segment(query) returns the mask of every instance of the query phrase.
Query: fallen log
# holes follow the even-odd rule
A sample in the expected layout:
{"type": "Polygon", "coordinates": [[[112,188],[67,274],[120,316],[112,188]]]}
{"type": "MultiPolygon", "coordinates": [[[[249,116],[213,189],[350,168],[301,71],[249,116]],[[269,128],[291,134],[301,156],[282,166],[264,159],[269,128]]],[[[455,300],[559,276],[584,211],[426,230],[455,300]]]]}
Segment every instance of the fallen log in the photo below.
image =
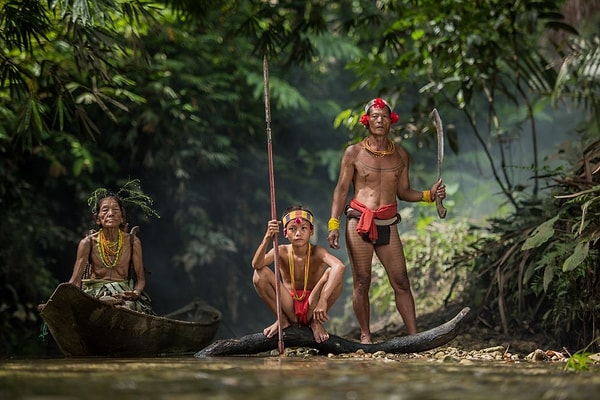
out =
{"type": "MultiPolygon", "coordinates": [[[[431,329],[412,335],[395,337],[382,342],[370,344],[361,344],[332,334],[327,341],[320,343],[315,342],[312,331],[309,327],[303,327],[291,326],[283,330],[283,340],[286,347],[309,347],[318,350],[320,354],[333,354],[352,353],[362,349],[366,353],[374,353],[380,351],[397,354],[422,352],[442,346],[456,337],[464,319],[470,311],[470,307],[465,307],[452,319],[443,324],[431,329]]],[[[237,339],[218,340],[194,354],[196,358],[217,356],[248,355],[271,351],[278,348],[278,340],[277,336],[267,339],[262,332],[244,336],[237,339]]]]}

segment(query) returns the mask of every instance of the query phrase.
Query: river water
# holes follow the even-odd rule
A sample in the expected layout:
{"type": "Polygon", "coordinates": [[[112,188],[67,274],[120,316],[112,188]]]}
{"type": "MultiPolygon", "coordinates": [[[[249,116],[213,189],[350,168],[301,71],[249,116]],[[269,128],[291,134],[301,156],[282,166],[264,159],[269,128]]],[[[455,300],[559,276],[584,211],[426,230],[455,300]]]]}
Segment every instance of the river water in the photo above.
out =
{"type": "Polygon", "coordinates": [[[204,399],[260,400],[283,399],[371,400],[448,399],[464,400],[477,399],[493,400],[600,399],[600,370],[573,372],[565,372],[563,363],[493,362],[446,363],[439,361],[350,358],[264,356],[197,358],[191,355],[183,357],[120,359],[92,358],[69,358],[14,360],[0,360],[0,399],[85,399],[120,400],[167,399],[171,400],[204,399]]]}

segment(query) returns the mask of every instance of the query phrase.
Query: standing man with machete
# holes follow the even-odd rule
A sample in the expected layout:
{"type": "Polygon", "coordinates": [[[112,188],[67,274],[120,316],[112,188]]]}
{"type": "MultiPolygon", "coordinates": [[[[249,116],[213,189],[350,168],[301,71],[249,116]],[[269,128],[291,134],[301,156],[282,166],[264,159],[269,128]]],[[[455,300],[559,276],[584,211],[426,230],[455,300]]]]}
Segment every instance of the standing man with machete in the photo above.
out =
{"type": "Polygon", "coordinates": [[[368,136],[361,142],[348,147],[343,154],[338,182],[333,193],[328,241],[332,249],[339,249],[339,219],[344,212],[347,218],[346,241],[353,277],[353,308],[360,327],[360,343],[372,343],[370,327],[370,309],[369,292],[371,281],[372,258],[374,251],[385,268],[395,295],[395,302],[409,335],[417,334],[415,305],[409,282],[403,248],[396,225],[400,221],[397,199],[410,202],[438,202],[445,218],[445,211],[441,202],[446,196],[445,186],[440,176],[429,190],[418,191],[411,188],[409,177],[410,156],[405,149],[391,141],[388,137],[392,124],[398,121],[398,116],[383,98],[376,98],[369,102],[360,121],[369,131],[368,136]],[[351,183],[354,190],[354,196],[349,205],[345,204],[351,183]]]}

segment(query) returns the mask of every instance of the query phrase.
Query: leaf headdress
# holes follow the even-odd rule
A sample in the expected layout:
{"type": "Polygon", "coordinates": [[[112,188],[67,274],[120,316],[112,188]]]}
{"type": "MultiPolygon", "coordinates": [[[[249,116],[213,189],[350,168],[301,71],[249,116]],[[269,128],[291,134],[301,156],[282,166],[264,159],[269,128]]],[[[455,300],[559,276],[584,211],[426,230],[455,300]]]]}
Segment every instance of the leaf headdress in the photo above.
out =
{"type": "Polygon", "coordinates": [[[123,203],[123,207],[129,204],[140,208],[146,217],[154,216],[160,219],[160,215],[152,207],[153,203],[153,199],[142,191],[138,178],[125,183],[116,193],[106,188],[98,188],[92,192],[91,196],[88,199],[88,205],[95,216],[98,212],[98,206],[101,200],[107,197],[115,197],[123,203]]]}

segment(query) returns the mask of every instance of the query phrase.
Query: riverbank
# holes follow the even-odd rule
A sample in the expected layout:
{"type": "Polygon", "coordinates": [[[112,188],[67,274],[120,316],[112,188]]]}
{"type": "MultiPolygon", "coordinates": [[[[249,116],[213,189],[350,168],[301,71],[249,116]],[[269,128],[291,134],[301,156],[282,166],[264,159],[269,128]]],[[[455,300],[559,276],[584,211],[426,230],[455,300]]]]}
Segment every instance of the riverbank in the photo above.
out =
{"type": "MultiPolygon", "coordinates": [[[[564,363],[566,369],[577,370],[592,369],[600,371],[600,353],[588,354],[584,362],[580,359],[568,361],[574,353],[565,348],[556,350],[540,344],[544,342],[536,335],[523,339],[508,338],[496,332],[491,332],[475,327],[471,327],[444,346],[417,353],[388,353],[381,351],[373,353],[366,353],[362,349],[353,353],[327,354],[327,358],[339,358],[384,359],[397,361],[410,360],[416,360],[430,362],[455,363],[463,365],[475,364],[480,362],[527,363],[564,363]],[[569,363],[572,363],[568,369],[569,363]]],[[[301,347],[290,347],[284,349],[284,355],[288,357],[307,357],[320,355],[316,349],[301,347]]],[[[381,340],[389,339],[379,331],[373,338],[381,340]]],[[[272,350],[271,355],[278,355],[278,350],[272,350]]]]}
{"type": "MultiPolygon", "coordinates": [[[[530,331],[525,331],[518,333],[504,334],[499,327],[490,327],[489,323],[481,320],[473,313],[466,319],[457,337],[443,346],[425,352],[405,354],[369,354],[358,352],[351,355],[341,355],[348,357],[383,357],[398,359],[422,359],[435,361],[468,363],[477,361],[542,362],[559,362],[566,363],[571,356],[582,349],[571,349],[556,343],[553,339],[541,334],[530,331]]],[[[439,325],[450,319],[461,306],[448,307],[444,312],[439,312],[422,315],[418,319],[418,325],[421,330],[429,329],[439,325]]],[[[401,323],[391,323],[374,330],[373,339],[376,342],[384,341],[395,336],[406,334],[404,327],[401,323]]],[[[600,353],[590,355],[591,363],[600,366],[600,353]]],[[[359,337],[359,331],[355,328],[345,334],[344,337],[359,337]]]]}

